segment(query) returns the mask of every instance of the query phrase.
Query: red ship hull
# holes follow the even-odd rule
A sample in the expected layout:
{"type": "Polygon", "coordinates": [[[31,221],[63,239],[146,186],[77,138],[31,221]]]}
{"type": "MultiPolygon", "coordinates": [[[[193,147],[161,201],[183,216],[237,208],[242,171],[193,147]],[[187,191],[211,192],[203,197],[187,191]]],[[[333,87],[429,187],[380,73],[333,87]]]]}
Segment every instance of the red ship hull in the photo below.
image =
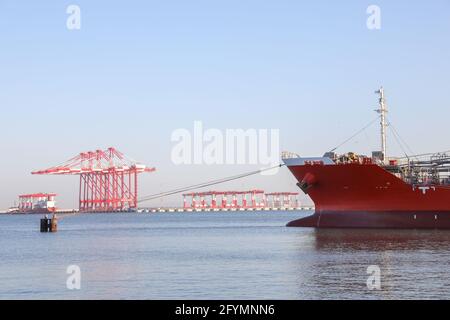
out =
{"type": "Polygon", "coordinates": [[[311,216],[290,222],[287,226],[330,228],[403,228],[450,229],[450,186],[438,185],[414,186],[409,184],[376,164],[345,163],[347,164],[309,164],[293,165],[287,164],[290,170],[315,203],[315,213],[311,216]]]}

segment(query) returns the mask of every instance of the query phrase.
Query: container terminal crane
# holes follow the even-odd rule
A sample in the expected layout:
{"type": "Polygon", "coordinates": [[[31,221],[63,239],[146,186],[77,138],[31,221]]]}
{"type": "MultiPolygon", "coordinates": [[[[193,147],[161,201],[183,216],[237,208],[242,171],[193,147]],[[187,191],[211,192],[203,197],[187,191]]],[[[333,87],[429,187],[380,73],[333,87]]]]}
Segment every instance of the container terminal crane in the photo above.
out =
{"type": "Polygon", "coordinates": [[[79,212],[112,212],[123,211],[137,208],[138,202],[138,176],[143,173],[155,172],[155,168],[151,168],[137,162],[129,158],[115,148],[109,148],[106,150],[100,150],[81,153],[73,158],[59,165],[47,169],[31,172],[35,175],[79,175],[79,212]]]}

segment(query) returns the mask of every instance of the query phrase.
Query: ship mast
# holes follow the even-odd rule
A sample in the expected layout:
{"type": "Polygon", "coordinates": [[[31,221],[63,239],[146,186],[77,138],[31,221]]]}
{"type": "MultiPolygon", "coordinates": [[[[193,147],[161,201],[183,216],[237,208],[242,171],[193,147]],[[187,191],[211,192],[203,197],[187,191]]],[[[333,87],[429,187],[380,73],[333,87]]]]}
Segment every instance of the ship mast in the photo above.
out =
{"type": "Polygon", "coordinates": [[[387,109],[385,101],[384,89],[382,86],[380,89],[375,92],[375,93],[379,94],[379,109],[375,110],[380,114],[381,137],[381,150],[383,158],[383,162],[385,161],[386,157],[386,134],[387,128],[386,117],[387,109]]]}

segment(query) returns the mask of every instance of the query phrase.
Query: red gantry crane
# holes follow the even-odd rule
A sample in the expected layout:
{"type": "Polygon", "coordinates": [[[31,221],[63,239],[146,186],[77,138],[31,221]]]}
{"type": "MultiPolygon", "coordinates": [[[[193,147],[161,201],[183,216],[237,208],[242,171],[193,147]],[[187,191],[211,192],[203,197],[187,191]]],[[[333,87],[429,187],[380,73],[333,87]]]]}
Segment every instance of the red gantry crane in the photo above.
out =
{"type": "Polygon", "coordinates": [[[269,207],[271,202],[271,208],[297,208],[299,205],[298,197],[299,193],[295,192],[280,192],[266,193],[262,190],[250,190],[248,191],[217,191],[195,192],[183,194],[183,205],[184,209],[192,208],[197,209],[209,208],[216,209],[236,208],[253,209],[269,207]],[[231,203],[229,200],[231,197],[231,203]]]}
{"type": "Polygon", "coordinates": [[[271,206],[274,208],[295,208],[299,206],[298,195],[300,194],[296,192],[274,192],[272,193],[267,193],[266,195],[268,204],[269,203],[271,202],[271,206]]]}
{"type": "Polygon", "coordinates": [[[216,208],[220,209],[231,208],[261,208],[266,206],[266,202],[263,190],[251,190],[247,191],[218,191],[196,192],[183,194],[184,208],[216,208]],[[190,205],[187,199],[189,197],[192,201],[190,205]],[[250,198],[251,203],[248,202],[248,195],[250,198]],[[263,197],[260,200],[258,196],[263,197]],[[208,198],[212,201],[209,201],[205,198],[208,198]],[[231,198],[231,203],[229,202],[229,198],[231,198]],[[240,202],[238,198],[238,197],[240,197],[240,202]]]}
{"type": "Polygon", "coordinates": [[[60,165],[43,170],[32,172],[35,175],[80,175],[79,190],[79,208],[80,212],[108,212],[121,211],[132,208],[137,208],[138,198],[138,175],[142,173],[151,172],[155,171],[155,168],[150,168],[127,157],[115,148],[109,148],[106,150],[99,150],[92,152],[84,152],[69,160],[60,165]]]}

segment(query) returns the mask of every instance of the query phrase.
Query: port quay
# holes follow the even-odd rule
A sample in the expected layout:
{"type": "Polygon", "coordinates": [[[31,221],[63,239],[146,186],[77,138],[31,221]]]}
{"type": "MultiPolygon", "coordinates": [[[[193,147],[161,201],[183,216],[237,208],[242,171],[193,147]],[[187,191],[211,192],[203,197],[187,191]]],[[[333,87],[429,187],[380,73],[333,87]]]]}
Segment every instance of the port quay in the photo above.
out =
{"type": "Polygon", "coordinates": [[[136,212],[141,213],[190,213],[213,212],[253,212],[276,211],[307,211],[314,210],[314,206],[303,206],[299,207],[286,207],[288,208],[280,207],[269,207],[247,208],[185,208],[175,207],[153,208],[141,208],[136,210],[136,212]]]}

